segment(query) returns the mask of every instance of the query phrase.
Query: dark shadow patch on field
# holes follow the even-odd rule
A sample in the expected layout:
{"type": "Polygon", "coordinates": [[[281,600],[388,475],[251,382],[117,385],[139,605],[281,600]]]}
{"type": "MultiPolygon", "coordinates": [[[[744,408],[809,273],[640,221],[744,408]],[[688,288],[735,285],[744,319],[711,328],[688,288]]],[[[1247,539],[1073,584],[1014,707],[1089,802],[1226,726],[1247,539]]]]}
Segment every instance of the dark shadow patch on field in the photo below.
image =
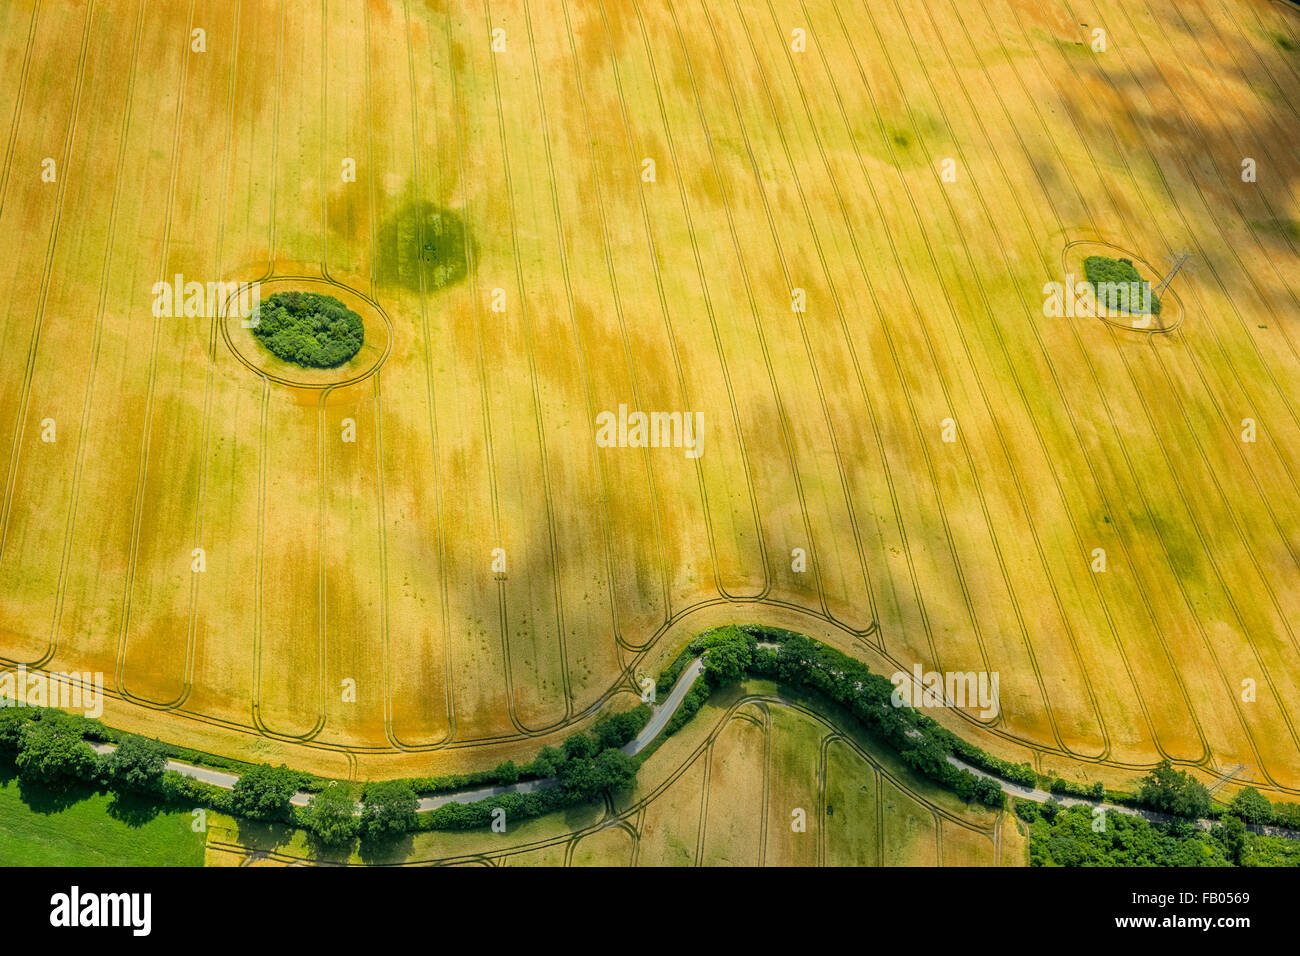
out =
{"type": "Polygon", "coordinates": [[[1251,226],[1257,235],[1285,247],[1293,245],[1300,247],[1300,220],[1287,218],[1276,218],[1263,221],[1252,220],[1251,226]]]}
{"type": "Polygon", "coordinates": [[[162,805],[157,802],[135,794],[123,793],[114,793],[106,811],[110,817],[131,827],[140,827],[156,818],[162,811],[162,805]]]}
{"type": "Polygon", "coordinates": [[[1148,190],[1153,207],[1166,206],[1187,199],[1195,243],[1206,249],[1226,241],[1224,225],[1237,221],[1251,229],[1242,257],[1276,246],[1295,256],[1300,245],[1284,217],[1300,176],[1295,160],[1294,117],[1286,102],[1295,85],[1292,47],[1298,41],[1250,18],[1234,30],[1222,16],[1208,17],[1201,8],[1165,5],[1156,9],[1155,26],[1131,35],[1130,26],[1139,20],[1118,13],[1107,22],[1112,52],[1118,30],[1129,36],[1122,59],[1091,49],[1093,22],[1034,29],[1035,36],[1043,34],[1068,63],[1045,55],[1045,65],[1061,93],[1061,104],[1074,113],[1084,138],[1095,144],[1101,164],[1129,162],[1140,187],[1148,190]],[[1242,180],[1240,162],[1244,156],[1254,156],[1267,174],[1258,181],[1242,180]]]}
{"type": "Polygon", "coordinates": [[[464,280],[467,274],[467,254],[473,248],[466,224],[458,213],[425,200],[412,200],[405,203],[389,218],[380,225],[375,241],[376,279],[381,286],[397,286],[416,292],[420,291],[422,270],[425,290],[431,292],[464,280]]]}
{"type": "Polygon", "coordinates": [[[236,842],[262,852],[272,852],[290,843],[295,832],[294,828],[280,823],[257,821],[236,817],[237,831],[236,842]]]}
{"type": "Polygon", "coordinates": [[[20,779],[15,760],[12,756],[5,756],[0,762],[0,788],[6,787],[17,781],[19,799],[34,813],[49,814],[58,813],[91,796],[96,792],[93,786],[72,783],[66,786],[50,785],[20,779]]]}
{"type": "Polygon", "coordinates": [[[414,842],[413,835],[408,833],[396,837],[373,839],[367,838],[360,841],[360,856],[363,862],[368,865],[394,864],[404,862],[414,854],[414,842]]]}
{"type": "Polygon", "coordinates": [[[83,784],[71,783],[63,785],[49,785],[25,781],[19,778],[19,796],[23,803],[36,814],[54,814],[62,812],[94,795],[97,789],[83,784]]]}
{"type": "Polygon", "coordinates": [[[355,837],[339,845],[330,845],[309,831],[305,831],[308,854],[308,859],[315,863],[341,865],[347,865],[358,842],[355,837]]]}

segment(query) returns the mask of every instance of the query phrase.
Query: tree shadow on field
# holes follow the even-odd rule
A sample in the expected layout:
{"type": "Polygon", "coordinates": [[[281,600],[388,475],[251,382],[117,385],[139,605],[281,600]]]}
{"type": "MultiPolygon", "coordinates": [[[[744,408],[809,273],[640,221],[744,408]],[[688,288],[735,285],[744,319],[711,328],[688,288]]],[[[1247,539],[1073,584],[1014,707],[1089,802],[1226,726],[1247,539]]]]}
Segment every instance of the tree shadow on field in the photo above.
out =
{"type": "Polygon", "coordinates": [[[163,811],[156,799],[152,800],[133,793],[115,792],[107,808],[107,812],[110,817],[133,828],[142,826],[156,818],[163,811]]]}
{"type": "Polygon", "coordinates": [[[426,200],[407,200],[390,218],[380,224],[375,240],[376,276],[380,285],[395,286],[418,292],[421,287],[421,270],[424,277],[424,290],[433,292],[463,280],[467,274],[468,231],[463,219],[456,213],[426,200]]]}
{"type": "Polygon", "coordinates": [[[356,846],[357,841],[355,837],[349,839],[346,843],[339,845],[330,845],[323,841],[315,834],[309,831],[304,831],[306,835],[306,845],[309,860],[314,863],[329,864],[345,864],[349,861],[356,846]]]}
{"type": "Polygon", "coordinates": [[[291,842],[295,832],[295,828],[280,823],[252,820],[241,817],[235,817],[237,824],[237,842],[251,849],[264,852],[275,851],[291,842]]]}
{"type": "Polygon", "coordinates": [[[97,792],[97,788],[83,784],[71,782],[60,784],[48,784],[22,780],[20,776],[18,782],[20,799],[32,812],[40,814],[55,814],[66,810],[92,796],[97,792]]]}
{"type": "Polygon", "coordinates": [[[377,838],[363,838],[360,843],[360,856],[365,865],[374,865],[402,863],[414,853],[414,834],[406,833],[395,837],[377,838]]]}
{"type": "MultiPolygon", "coordinates": [[[[1199,187],[1223,214],[1193,217],[1190,238],[1210,249],[1223,240],[1223,219],[1238,220],[1246,229],[1244,254],[1300,253],[1300,223],[1290,213],[1290,200],[1300,176],[1289,152],[1295,141],[1293,114],[1285,99],[1300,66],[1300,18],[1272,15],[1264,4],[1233,29],[1225,19],[1188,5],[1165,4],[1154,7],[1149,22],[1120,13],[1109,26],[1129,33],[1131,24],[1143,27],[1133,34],[1134,56],[1114,61],[1091,52],[1095,23],[1066,23],[1055,13],[1027,11],[1026,15],[1039,21],[1034,37],[1052,46],[1061,59],[1042,57],[1057,79],[1063,105],[1074,114],[1085,138],[1117,151],[1151,151],[1153,161],[1133,168],[1159,204],[1167,205],[1185,195],[1196,200],[1199,187]],[[1256,156],[1271,175],[1259,177],[1259,186],[1242,179],[1239,164],[1246,155],[1256,156]],[[1211,97],[1208,92],[1212,82],[1220,85],[1211,97]]],[[[1284,284],[1272,281],[1274,294],[1286,295],[1284,284]]]]}

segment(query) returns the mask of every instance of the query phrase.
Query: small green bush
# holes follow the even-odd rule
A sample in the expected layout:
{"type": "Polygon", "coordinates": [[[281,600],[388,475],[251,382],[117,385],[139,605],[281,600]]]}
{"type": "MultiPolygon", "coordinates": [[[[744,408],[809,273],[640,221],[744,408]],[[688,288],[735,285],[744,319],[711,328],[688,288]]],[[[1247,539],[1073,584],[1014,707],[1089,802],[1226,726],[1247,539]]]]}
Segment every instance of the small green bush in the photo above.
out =
{"type": "Polygon", "coordinates": [[[251,322],[253,335],[276,356],[286,361],[308,368],[334,368],[354,357],[364,343],[364,327],[361,317],[334,298],[314,293],[284,292],[274,294],[259,306],[251,322]]]}
{"type": "Polygon", "coordinates": [[[1117,259],[1101,256],[1088,256],[1084,262],[1086,279],[1092,286],[1099,304],[1112,311],[1122,311],[1131,314],[1161,314],[1161,302],[1152,292],[1149,308],[1142,308],[1144,295],[1150,290],[1150,284],[1143,279],[1131,260],[1124,258],[1117,259]]]}

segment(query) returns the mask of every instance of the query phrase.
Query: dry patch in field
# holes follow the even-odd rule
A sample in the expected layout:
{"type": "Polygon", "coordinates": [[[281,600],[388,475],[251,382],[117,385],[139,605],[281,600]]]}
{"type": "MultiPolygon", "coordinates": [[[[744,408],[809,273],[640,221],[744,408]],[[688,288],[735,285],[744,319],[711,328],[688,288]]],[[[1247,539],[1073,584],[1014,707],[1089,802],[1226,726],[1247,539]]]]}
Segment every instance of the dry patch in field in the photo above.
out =
{"type": "MultiPolygon", "coordinates": [[[[691,633],[725,616],[788,625],[858,655],[879,671],[998,672],[998,712],[944,711],[942,721],[997,753],[1117,781],[1166,755],[1209,778],[1241,762],[1274,794],[1300,792],[1300,508],[1300,256],[1300,20],[1265,0],[936,2],[496,0],[456,7],[402,0],[365,2],[15,0],[0,8],[0,291],[0,656],[7,665],[105,674],[110,724],[223,751],[359,778],[448,771],[530,756],[654,674],[691,633]],[[259,354],[248,330],[217,315],[156,315],[153,288],[174,279],[328,290],[367,318],[364,352],[334,373],[290,373],[259,354]],[[1177,314],[1158,335],[1044,313],[1044,284],[1065,281],[1075,242],[1129,251],[1157,281],[1173,252],[1192,257],[1167,287],[1177,314]],[[596,441],[598,416],[623,410],[698,416],[702,456],[626,427],[609,447],[596,441]]],[[[879,779],[816,822],[829,837],[845,807],[885,802],[889,854],[976,853],[879,779]]],[[[743,833],[713,814],[653,852],[729,861],[761,844],[775,859],[804,861],[808,847],[743,833]]],[[[722,744],[739,767],[772,729],[739,718],[722,744]]],[[[880,859],[877,846],[827,841],[823,859],[880,859]]],[[[710,790],[713,809],[743,800],[741,778],[710,790]]],[[[842,744],[816,744],[835,789],[842,744]]],[[[776,751],[762,758],[795,769],[813,756],[776,751]]]]}

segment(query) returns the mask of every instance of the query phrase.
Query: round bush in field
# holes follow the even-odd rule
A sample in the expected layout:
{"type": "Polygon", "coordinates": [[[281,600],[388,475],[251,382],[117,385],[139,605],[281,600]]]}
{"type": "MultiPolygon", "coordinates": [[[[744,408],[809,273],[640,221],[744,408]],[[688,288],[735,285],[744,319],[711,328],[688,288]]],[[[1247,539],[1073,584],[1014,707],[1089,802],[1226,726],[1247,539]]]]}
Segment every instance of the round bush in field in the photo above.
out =
{"type": "Polygon", "coordinates": [[[306,368],[332,368],[344,364],[357,353],[364,341],[364,327],[361,317],[335,298],[314,293],[296,292],[279,292],[260,304],[252,330],[255,337],[277,357],[306,368]]]}

